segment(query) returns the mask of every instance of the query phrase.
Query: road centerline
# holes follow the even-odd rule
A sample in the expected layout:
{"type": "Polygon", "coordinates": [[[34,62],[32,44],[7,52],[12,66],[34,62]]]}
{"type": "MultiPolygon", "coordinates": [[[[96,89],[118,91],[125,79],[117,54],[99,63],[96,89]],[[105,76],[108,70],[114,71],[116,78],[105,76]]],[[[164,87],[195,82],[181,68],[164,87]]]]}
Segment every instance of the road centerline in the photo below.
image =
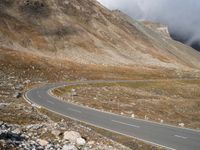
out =
{"type": "Polygon", "coordinates": [[[140,126],[135,125],[122,122],[114,120],[111,120],[111,121],[116,123],[125,125],[137,128],[140,128],[140,126]]]}
{"type": "Polygon", "coordinates": [[[188,137],[186,137],[179,135],[174,135],[175,137],[183,139],[188,139],[188,137]]]}
{"type": "Polygon", "coordinates": [[[55,103],[49,100],[46,101],[51,104],[55,104],[55,103]]]}
{"type": "MultiPolygon", "coordinates": [[[[186,128],[181,128],[174,126],[156,123],[140,119],[136,119],[136,121],[132,121],[135,119],[122,116],[110,113],[100,111],[95,109],[89,108],[66,102],[61,101],[56,97],[52,96],[48,91],[63,86],[67,85],[64,83],[59,83],[57,84],[48,84],[41,88],[35,88],[26,92],[25,97],[27,100],[34,104],[34,103],[51,111],[76,120],[93,125],[97,127],[112,131],[127,136],[132,137],[150,144],[172,150],[189,150],[187,149],[194,150],[199,150],[200,143],[199,130],[188,129],[186,128]],[[141,128],[146,132],[140,132],[139,128],[141,128]],[[133,133],[128,131],[134,130],[138,132],[133,133]],[[108,123],[105,121],[109,121],[108,123]]],[[[73,84],[80,84],[83,82],[74,82],[73,84]]]]}
{"type": "Polygon", "coordinates": [[[68,108],[68,110],[79,113],[83,113],[80,111],[72,108],[68,108]]]}

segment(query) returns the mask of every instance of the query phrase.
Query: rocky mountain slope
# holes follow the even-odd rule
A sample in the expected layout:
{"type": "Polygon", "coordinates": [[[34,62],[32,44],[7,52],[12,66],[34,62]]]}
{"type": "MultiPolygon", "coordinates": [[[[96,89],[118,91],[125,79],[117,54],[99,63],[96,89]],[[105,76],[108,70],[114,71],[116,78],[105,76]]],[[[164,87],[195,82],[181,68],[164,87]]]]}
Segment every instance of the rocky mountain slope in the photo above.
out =
{"type": "Polygon", "coordinates": [[[136,140],[121,136],[98,129],[94,129],[75,121],[58,116],[43,109],[39,109],[28,103],[21,97],[24,92],[33,87],[50,82],[66,81],[73,80],[112,79],[119,80],[140,79],[183,78],[200,77],[200,54],[194,50],[180,43],[174,41],[167,35],[166,30],[163,26],[152,23],[145,23],[136,21],[119,11],[111,11],[107,9],[94,0],[0,0],[0,113],[0,149],[22,149],[27,146],[27,149],[40,147],[42,149],[62,148],[70,145],[77,149],[75,144],[67,140],[63,140],[63,135],[57,137],[52,140],[52,131],[59,129],[62,135],[68,131],[74,131],[79,132],[85,138],[86,142],[83,148],[88,149],[99,149],[99,147],[106,149],[130,149],[123,146],[124,145],[133,149],[158,149],[153,146],[145,144],[136,140]],[[40,124],[40,130],[34,129],[40,124]],[[118,145],[115,141],[119,142],[123,145],[118,145]]]}
{"type": "Polygon", "coordinates": [[[161,67],[179,69],[187,69],[191,68],[198,69],[200,68],[200,54],[194,50],[180,43],[174,41],[153,28],[146,27],[143,23],[138,22],[118,11],[111,11],[107,9],[94,0],[23,0],[0,0],[0,47],[20,51],[32,52],[33,54],[46,55],[84,64],[93,64],[111,66],[132,66],[155,67],[161,67]]]}

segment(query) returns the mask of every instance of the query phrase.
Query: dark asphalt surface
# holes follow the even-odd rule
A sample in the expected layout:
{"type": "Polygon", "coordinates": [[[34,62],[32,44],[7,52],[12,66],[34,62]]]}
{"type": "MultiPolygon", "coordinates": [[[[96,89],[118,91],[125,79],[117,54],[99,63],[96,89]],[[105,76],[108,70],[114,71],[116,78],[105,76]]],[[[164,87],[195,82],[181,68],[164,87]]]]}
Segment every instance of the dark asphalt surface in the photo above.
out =
{"type": "MultiPolygon", "coordinates": [[[[84,83],[86,82],[75,82],[73,83],[68,83],[48,84],[42,87],[36,88],[29,91],[25,94],[26,98],[32,103],[38,105],[65,116],[102,128],[125,135],[137,138],[146,142],[167,148],[167,149],[186,150],[200,150],[200,131],[181,128],[161,124],[142,120],[125,117],[109,113],[107,113],[88,108],[76,105],[62,101],[54,97],[49,94],[49,90],[60,86],[69,85],[75,85],[84,83]]],[[[115,82],[113,81],[87,81],[87,83],[108,82],[115,82]]],[[[118,82],[123,82],[122,80],[118,82]]],[[[134,80],[130,82],[135,82],[134,80]]]]}

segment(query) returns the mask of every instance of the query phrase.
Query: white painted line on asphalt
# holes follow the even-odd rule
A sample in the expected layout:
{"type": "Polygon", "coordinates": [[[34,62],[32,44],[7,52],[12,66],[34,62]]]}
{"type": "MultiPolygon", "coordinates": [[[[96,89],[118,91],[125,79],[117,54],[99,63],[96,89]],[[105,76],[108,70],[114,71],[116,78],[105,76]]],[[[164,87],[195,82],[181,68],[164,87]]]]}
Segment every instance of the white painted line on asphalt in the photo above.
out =
{"type": "Polygon", "coordinates": [[[68,110],[79,113],[83,113],[80,111],[75,109],[69,108],[68,109],[68,110]]]}
{"type": "Polygon", "coordinates": [[[55,104],[55,103],[49,100],[46,101],[51,104],[55,104]]]}
{"type": "Polygon", "coordinates": [[[140,128],[140,126],[130,124],[118,121],[114,120],[111,121],[113,122],[125,125],[137,128],[140,128]]]}
{"type": "MultiPolygon", "coordinates": [[[[189,131],[198,132],[200,133],[200,130],[196,129],[187,128],[185,127],[181,127],[173,125],[166,124],[153,121],[141,119],[139,118],[131,118],[131,119],[145,122],[150,123],[156,124],[158,125],[171,127],[180,129],[184,129],[189,131]]],[[[105,113],[113,115],[122,117],[130,119],[130,117],[125,116],[117,114],[110,112],[97,109],[91,107],[78,105],[71,102],[66,102],[71,104],[73,105],[87,109],[95,110],[96,111],[105,113]]],[[[48,90],[47,93],[51,96],[58,100],[60,100],[60,98],[54,95],[52,91],[58,88],[72,85],[87,84],[87,81],[85,83],[65,84],[58,86],[48,90]]],[[[143,80],[135,80],[135,82],[139,82],[143,80]]],[[[159,81],[157,80],[147,80],[150,81],[159,81]]],[[[89,81],[88,82],[88,83],[92,84],[89,81]]],[[[114,81],[117,83],[120,83],[116,81],[114,81]]],[[[175,79],[173,80],[178,80],[179,79],[175,79]]],[[[92,83],[96,83],[95,81],[92,83]]],[[[124,81],[122,82],[126,82],[128,81],[124,81]]],[[[104,83],[103,80],[102,83],[104,83]]],[[[172,80],[174,79],[170,79],[172,80]]]]}
{"type": "Polygon", "coordinates": [[[175,137],[183,139],[189,139],[186,137],[178,135],[174,135],[175,137]]]}
{"type": "Polygon", "coordinates": [[[32,101],[28,98],[27,94],[29,94],[27,93],[31,91],[27,91],[23,96],[26,101],[31,105],[34,107],[36,107],[40,109],[42,107],[38,105],[36,103],[32,103],[32,101]]]}
{"type": "MultiPolygon", "coordinates": [[[[91,125],[102,129],[107,130],[111,132],[117,133],[122,135],[137,139],[138,140],[154,145],[159,147],[168,149],[169,150],[176,150],[176,149],[166,146],[153,142],[139,138],[125,134],[122,133],[115,130],[108,129],[94,124],[83,121],[80,120],[69,116],[63,114],[52,110],[47,108],[48,107],[44,107],[44,106],[42,107],[52,112],[60,115],[71,119],[77,121],[83,122],[83,123],[91,125]]],[[[32,90],[30,90],[26,92],[25,100],[27,100],[32,102],[34,101],[32,101],[28,98],[27,93],[31,91],[32,90]]],[[[33,103],[36,105],[37,105],[35,102],[33,103]]]]}

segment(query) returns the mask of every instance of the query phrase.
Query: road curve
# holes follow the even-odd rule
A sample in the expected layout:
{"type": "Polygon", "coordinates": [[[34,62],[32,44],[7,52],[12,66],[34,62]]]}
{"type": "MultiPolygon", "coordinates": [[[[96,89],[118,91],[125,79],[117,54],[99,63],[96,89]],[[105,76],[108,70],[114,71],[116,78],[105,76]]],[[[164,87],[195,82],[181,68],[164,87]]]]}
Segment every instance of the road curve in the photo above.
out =
{"type": "MultiPolygon", "coordinates": [[[[55,88],[62,86],[83,84],[90,83],[98,83],[107,82],[105,83],[116,82],[114,81],[84,81],[82,82],[64,83],[48,84],[41,87],[35,88],[25,93],[25,98],[30,102],[37,105],[45,108],[49,110],[62,115],[85,123],[101,128],[128,136],[159,146],[163,147],[167,149],[176,150],[200,150],[200,130],[195,130],[166,125],[153,122],[125,117],[118,115],[107,113],[81,106],[80,106],[62,101],[57,98],[52,96],[49,91],[55,88]]],[[[124,81],[116,81],[119,82],[126,82],[124,81]]],[[[131,82],[137,82],[135,81],[128,81],[131,82]]]]}

